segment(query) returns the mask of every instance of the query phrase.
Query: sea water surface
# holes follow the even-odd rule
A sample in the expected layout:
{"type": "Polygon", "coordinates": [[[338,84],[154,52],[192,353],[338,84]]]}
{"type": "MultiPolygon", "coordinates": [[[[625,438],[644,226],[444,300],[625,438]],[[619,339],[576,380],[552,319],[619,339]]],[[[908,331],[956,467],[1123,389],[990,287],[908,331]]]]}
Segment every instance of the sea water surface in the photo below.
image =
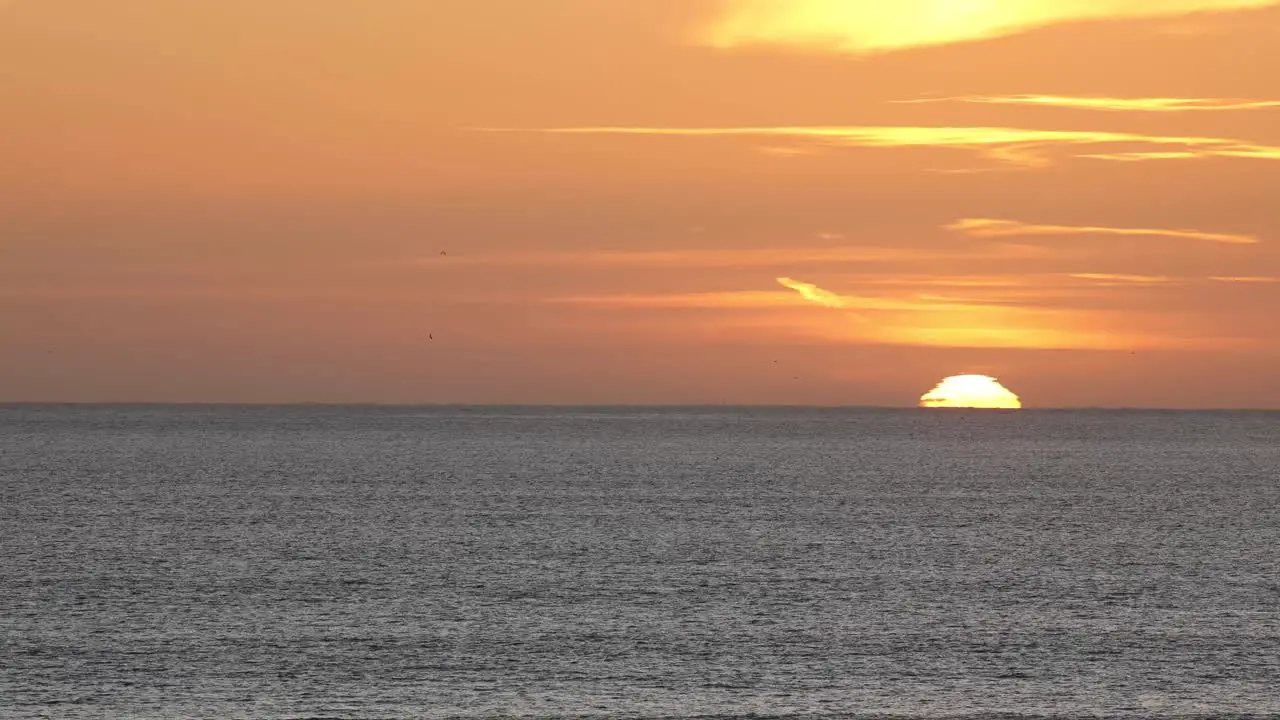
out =
{"type": "Polygon", "coordinates": [[[0,406],[0,718],[954,718],[1252,718],[1280,716],[1280,414],[1112,411],[921,411],[713,408],[685,409],[0,406]]]}

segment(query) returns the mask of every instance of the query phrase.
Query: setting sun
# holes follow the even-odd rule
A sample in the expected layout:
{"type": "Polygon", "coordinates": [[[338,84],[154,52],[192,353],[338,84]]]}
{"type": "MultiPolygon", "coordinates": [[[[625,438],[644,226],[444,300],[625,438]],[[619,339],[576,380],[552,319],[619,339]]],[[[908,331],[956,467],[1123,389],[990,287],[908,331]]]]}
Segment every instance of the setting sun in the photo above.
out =
{"type": "Polygon", "coordinates": [[[1019,397],[994,378],[982,375],[962,375],[949,377],[940,382],[934,389],[922,396],[919,406],[931,408],[975,408],[1020,409],[1022,405],[1019,397]]]}

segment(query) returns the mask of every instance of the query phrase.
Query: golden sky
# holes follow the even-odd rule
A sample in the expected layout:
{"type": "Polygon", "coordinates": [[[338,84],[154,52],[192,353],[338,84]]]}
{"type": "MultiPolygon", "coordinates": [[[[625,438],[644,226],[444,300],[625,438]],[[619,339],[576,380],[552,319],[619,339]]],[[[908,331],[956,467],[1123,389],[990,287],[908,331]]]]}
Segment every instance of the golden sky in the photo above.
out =
{"type": "Polygon", "coordinates": [[[0,0],[0,400],[94,401],[867,404],[910,407],[945,375],[997,375],[1028,406],[1280,407],[1280,215],[1274,210],[1280,160],[1280,0],[376,0],[0,0]]]}

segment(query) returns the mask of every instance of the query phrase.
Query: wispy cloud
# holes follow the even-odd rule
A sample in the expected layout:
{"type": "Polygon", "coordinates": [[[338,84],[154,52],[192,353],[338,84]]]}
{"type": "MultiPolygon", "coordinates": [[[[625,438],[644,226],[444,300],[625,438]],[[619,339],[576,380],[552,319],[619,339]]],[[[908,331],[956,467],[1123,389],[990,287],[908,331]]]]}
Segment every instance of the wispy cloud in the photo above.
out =
{"type": "Polygon", "coordinates": [[[912,287],[977,288],[1009,288],[1038,287],[1042,286],[1045,278],[1031,275],[940,275],[905,274],[901,275],[884,275],[859,278],[859,281],[871,285],[886,285],[912,287]]]}
{"type": "Polygon", "coordinates": [[[837,294],[806,283],[794,283],[807,289],[811,298],[798,292],[756,291],[566,297],[548,300],[552,303],[577,305],[595,309],[636,311],[657,310],[698,310],[739,314],[715,321],[716,328],[730,324],[758,330],[768,328],[837,343],[841,342],[944,347],[1128,350],[1137,347],[1180,347],[1196,345],[1197,341],[1120,330],[1100,323],[1097,312],[1033,304],[994,304],[948,298],[906,294],[875,296],[837,294]],[[845,312],[809,313],[805,309],[816,305],[845,312]]]}
{"type": "Polygon", "coordinates": [[[824,308],[884,313],[898,313],[975,311],[989,308],[992,304],[964,299],[902,294],[872,296],[839,294],[814,285],[780,277],[778,283],[795,292],[749,290],[745,291],[642,294],[620,294],[550,298],[549,303],[626,309],[764,310],[806,308],[816,304],[824,308]]]}
{"type": "Polygon", "coordinates": [[[621,135],[671,137],[746,137],[770,143],[782,138],[819,147],[900,148],[948,148],[973,152],[1005,164],[1030,168],[1050,166],[1054,149],[1073,157],[1120,161],[1163,160],[1220,157],[1280,160],[1280,146],[1264,145],[1236,139],[1193,136],[1172,136],[1103,131],[1049,130],[993,127],[854,126],[796,126],[792,127],[731,127],[709,128],[650,127],[482,128],[471,128],[479,132],[522,132],[579,135],[621,135]]]}
{"type": "MultiPolygon", "coordinates": [[[[1197,335],[1157,313],[1117,313],[1098,300],[1112,288],[1183,284],[1187,279],[1166,276],[1110,273],[1075,273],[1029,277],[1020,275],[998,276],[868,275],[843,277],[863,290],[855,294],[839,292],[808,282],[782,276],[775,281],[785,290],[764,290],[608,295],[550,298],[546,302],[581,306],[595,310],[646,311],[703,311],[717,314],[678,315],[695,326],[759,333],[783,333],[824,342],[958,348],[978,348],[1107,350],[1218,348],[1246,345],[1245,340],[1197,335]],[[931,285],[953,285],[959,288],[995,288],[978,292],[989,297],[957,297],[920,292],[931,285]],[[815,306],[837,312],[808,311],[815,306]]],[[[1225,282],[1262,282],[1262,278],[1222,278],[1213,278],[1225,282]]]]}
{"type": "Polygon", "coordinates": [[[1213,276],[1208,279],[1217,282],[1247,284],[1273,284],[1280,283],[1280,277],[1260,276],[1213,276]]]}
{"type": "Polygon", "coordinates": [[[1130,112],[1172,112],[1239,111],[1280,107],[1280,101],[1213,98],[1124,98],[1081,96],[1063,96],[1023,94],[1000,96],[965,96],[941,98],[928,98],[894,101],[907,104],[932,103],[965,103],[1034,106],[1103,111],[1130,112]]]}
{"type": "Polygon", "coordinates": [[[687,309],[710,310],[735,310],[781,308],[801,306],[806,303],[800,298],[789,293],[766,291],[735,291],[731,292],[708,292],[653,294],[622,294],[550,298],[549,303],[625,309],[687,309]]]}
{"type": "Polygon", "coordinates": [[[1159,237],[1197,240],[1228,244],[1255,244],[1259,242],[1258,238],[1249,235],[1205,232],[1200,230],[1148,228],[1125,228],[1090,226],[1043,225],[1009,220],[984,218],[966,218],[945,226],[949,230],[974,237],[990,238],[1003,237],[1037,236],[1097,235],[1159,237]]]}
{"type": "Polygon", "coordinates": [[[807,301],[832,308],[843,309],[850,307],[850,300],[812,284],[783,277],[777,279],[778,284],[795,291],[807,301]]]}
{"type": "Polygon", "coordinates": [[[813,148],[809,147],[785,146],[762,146],[757,149],[761,154],[778,158],[794,158],[814,155],[817,151],[813,148]]]}
{"type": "Polygon", "coordinates": [[[1074,273],[1067,276],[1071,278],[1091,281],[1106,285],[1150,285],[1169,284],[1179,282],[1176,278],[1165,276],[1130,274],[1098,273],[1074,273]]]}
{"type": "Polygon", "coordinates": [[[1003,2],[960,2],[956,0],[895,0],[891,2],[864,2],[856,0],[725,0],[723,13],[695,36],[697,42],[720,48],[765,45],[793,47],[811,51],[864,54],[1001,37],[1025,32],[1036,28],[1071,22],[1180,16],[1197,12],[1236,10],[1267,7],[1279,4],[1276,0],[1152,0],[1140,3],[1134,0],[1011,0],[1003,2]]]}
{"type": "Polygon", "coordinates": [[[1048,253],[1042,248],[1015,245],[995,245],[970,249],[936,250],[921,248],[898,248],[870,246],[712,250],[567,252],[516,253],[436,256],[419,259],[415,262],[421,267],[440,270],[470,266],[576,266],[654,268],[659,269],[682,268],[734,268],[791,266],[807,264],[835,264],[980,259],[1008,259],[1043,257],[1048,253]]]}
{"type": "MultiPolygon", "coordinates": [[[[850,280],[867,287],[890,287],[902,290],[927,290],[931,288],[966,291],[982,291],[982,298],[966,298],[967,303],[999,303],[1011,300],[1042,297],[1047,289],[1069,290],[1082,284],[1072,281],[1085,281],[1091,286],[1184,284],[1210,282],[1249,284],[1280,284],[1280,277],[1268,276],[1179,276],[1125,273],[1068,273],[1064,274],[968,275],[934,275],[920,274],[851,276],[850,280]]],[[[940,299],[940,296],[916,295],[923,299],[940,299]]]]}
{"type": "Polygon", "coordinates": [[[1097,153],[1082,154],[1075,156],[1080,158],[1119,162],[1141,162],[1165,160],[1190,160],[1204,157],[1201,153],[1193,151],[1131,151],[1127,152],[1097,153]]]}

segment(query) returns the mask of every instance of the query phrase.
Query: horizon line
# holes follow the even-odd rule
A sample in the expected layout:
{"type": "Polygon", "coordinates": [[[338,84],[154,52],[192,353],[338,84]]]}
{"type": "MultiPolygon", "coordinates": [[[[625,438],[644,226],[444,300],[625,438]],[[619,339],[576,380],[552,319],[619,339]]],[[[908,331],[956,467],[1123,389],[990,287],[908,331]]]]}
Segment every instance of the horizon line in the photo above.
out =
{"type": "Polygon", "coordinates": [[[658,410],[716,409],[908,411],[952,412],[957,411],[993,411],[1002,413],[1031,412],[1111,411],[1124,412],[1280,412],[1280,407],[1091,405],[1073,406],[1036,406],[1017,408],[982,408],[924,407],[917,405],[827,404],[673,403],[476,403],[454,402],[383,402],[371,401],[349,402],[312,401],[251,402],[233,401],[16,401],[0,400],[0,409],[43,407],[112,408],[240,408],[251,409],[296,408],[368,409],[373,408],[398,409],[547,409],[574,410],[613,409],[658,410]]]}

